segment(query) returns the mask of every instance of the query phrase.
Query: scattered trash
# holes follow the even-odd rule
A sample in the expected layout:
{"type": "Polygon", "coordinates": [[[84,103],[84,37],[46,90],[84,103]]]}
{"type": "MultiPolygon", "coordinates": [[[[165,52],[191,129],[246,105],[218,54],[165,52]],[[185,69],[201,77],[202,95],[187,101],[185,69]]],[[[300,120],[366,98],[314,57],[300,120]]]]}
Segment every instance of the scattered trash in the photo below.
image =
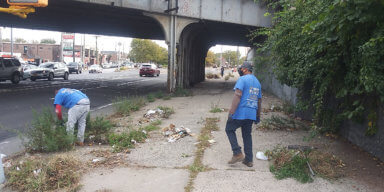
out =
{"type": "Polygon", "coordinates": [[[93,159],[92,162],[95,163],[101,161],[100,159],[93,159]]]}
{"type": "Polygon", "coordinates": [[[131,142],[131,143],[136,144],[137,142],[137,141],[132,139],[131,142]]]}
{"type": "Polygon", "coordinates": [[[265,156],[264,152],[257,152],[256,157],[257,159],[262,160],[268,160],[268,158],[269,157],[265,156]]]}
{"type": "Polygon", "coordinates": [[[190,129],[188,128],[184,128],[184,126],[177,127],[173,124],[169,124],[171,125],[162,129],[163,134],[165,137],[169,137],[167,139],[169,143],[172,143],[178,140],[179,139],[192,134],[190,129]]]}
{"type": "Polygon", "coordinates": [[[211,144],[216,143],[216,141],[212,139],[207,141],[211,144]]]}
{"type": "Polygon", "coordinates": [[[20,168],[18,167],[15,168],[17,169],[15,170],[20,171],[20,168]]]}
{"type": "Polygon", "coordinates": [[[181,157],[184,158],[190,157],[191,155],[183,153],[182,153],[181,157]]]}
{"type": "Polygon", "coordinates": [[[41,171],[41,167],[40,169],[34,170],[33,173],[35,176],[39,176],[38,175],[41,171]]]}
{"type": "Polygon", "coordinates": [[[155,110],[148,110],[146,114],[144,114],[144,117],[150,119],[152,119],[156,117],[161,117],[163,115],[164,111],[158,108],[155,110]]]}

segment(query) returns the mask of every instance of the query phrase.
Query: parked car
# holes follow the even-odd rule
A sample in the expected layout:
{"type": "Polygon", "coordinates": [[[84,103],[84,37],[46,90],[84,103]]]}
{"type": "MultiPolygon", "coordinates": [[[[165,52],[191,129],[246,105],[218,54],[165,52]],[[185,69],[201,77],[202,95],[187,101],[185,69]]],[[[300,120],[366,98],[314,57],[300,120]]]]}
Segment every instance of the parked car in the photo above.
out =
{"type": "Polygon", "coordinates": [[[140,68],[139,73],[140,77],[144,75],[147,76],[159,76],[160,72],[160,71],[155,64],[142,64],[140,68]]]}
{"type": "Polygon", "coordinates": [[[77,74],[82,73],[82,65],[79,63],[75,62],[71,62],[67,64],[68,70],[69,68],[69,73],[75,72],[77,74]]]}
{"type": "Polygon", "coordinates": [[[25,80],[29,78],[30,78],[30,71],[39,67],[35,66],[37,65],[27,64],[25,65],[23,65],[23,72],[24,72],[23,76],[23,80],[25,80]]]}
{"type": "Polygon", "coordinates": [[[96,65],[91,65],[89,68],[89,73],[102,73],[102,69],[99,65],[95,64],[96,65]]]}
{"type": "Polygon", "coordinates": [[[14,84],[18,84],[23,77],[23,71],[20,63],[19,60],[13,57],[0,57],[0,81],[4,81],[9,80],[14,84]]]}
{"type": "Polygon", "coordinates": [[[111,68],[111,64],[107,63],[103,63],[102,66],[102,68],[107,69],[107,68],[111,68]]]}
{"type": "Polygon", "coordinates": [[[38,68],[30,70],[30,78],[33,82],[34,81],[37,79],[47,79],[50,81],[56,78],[62,77],[64,80],[68,80],[69,76],[69,70],[67,66],[63,63],[59,62],[48,62],[40,64],[38,68]]]}

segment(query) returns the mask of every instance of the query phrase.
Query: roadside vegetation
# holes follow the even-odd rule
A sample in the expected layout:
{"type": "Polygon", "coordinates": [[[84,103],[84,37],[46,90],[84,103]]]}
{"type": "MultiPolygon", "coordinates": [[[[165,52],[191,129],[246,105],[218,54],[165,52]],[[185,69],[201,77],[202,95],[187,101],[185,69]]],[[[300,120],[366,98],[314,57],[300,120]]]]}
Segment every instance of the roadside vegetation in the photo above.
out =
{"type": "Polygon", "coordinates": [[[146,102],[145,98],[136,96],[134,97],[129,98],[125,97],[120,97],[116,99],[113,103],[113,105],[115,108],[117,114],[123,116],[129,115],[132,111],[137,111],[146,104],[146,102]]]}
{"type": "Polygon", "coordinates": [[[252,33],[251,38],[266,36],[266,41],[262,44],[256,44],[259,56],[255,62],[257,72],[261,72],[267,75],[274,75],[283,84],[298,88],[299,110],[309,110],[314,111],[314,124],[327,133],[337,133],[342,122],[349,120],[365,125],[367,137],[377,134],[378,111],[384,100],[384,45],[383,41],[384,37],[384,5],[382,1],[366,1],[352,0],[348,1],[334,0],[326,0],[322,1],[314,0],[301,1],[273,0],[257,0],[266,4],[271,10],[275,10],[274,14],[266,13],[265,16],[272,16],[273,27],[258,29],[252,33]]]}
{"type": "Polygon", "coordinates": [[[297,149],[290,149],[284,148],[280,146],[276,146],[275,148],[270,151],[266,151],[266,154],[271,161],[272,159],[272,163],[270,166],[270,171],[274,174],[277,179],[293,178],[302,183],[314,182],[313,181],[316,175],[329,180],[334,180],[343,176],[344,174],[344,168],[346,165],[339,159],[336,156],[313,149],[309,148],[297,149]]]}
{"type": "Polygon", "coordinates": [[[190,172],[190,178],[188,184],[185,188],[185,192],[189,192],[193,191],[194,180],[195,180],[198,174],[198,173],[203,172],[209,170],[209,168],[202,163],[202,159],[204,155],[205,149],[206,149],[212,144],[209,142],[212,138],[212,131],[218,131],[219,129],[217,122],[220,120],[217,118],[206,118],[204,127],[201,130],[200,135],[199,133],[198,140],[197,149],[195,153],[195,158],[193,164],[188,167],[188,168],[190,172]]]}
{"type": "Polygon", "coordinates": [[[39,157],[22,159],[16,164],[6,169],[5,171],[7,179],[6,186],[12,188],[13,190],[33,192],[31,191],[55,191],[59,190],[70,191],[76,191],[80,187],[78,183],[80,179],[81,167],[81,163],[77,161],[72,157],[68,156],[56,155],[50,158],[45,158],[39,157]]]}

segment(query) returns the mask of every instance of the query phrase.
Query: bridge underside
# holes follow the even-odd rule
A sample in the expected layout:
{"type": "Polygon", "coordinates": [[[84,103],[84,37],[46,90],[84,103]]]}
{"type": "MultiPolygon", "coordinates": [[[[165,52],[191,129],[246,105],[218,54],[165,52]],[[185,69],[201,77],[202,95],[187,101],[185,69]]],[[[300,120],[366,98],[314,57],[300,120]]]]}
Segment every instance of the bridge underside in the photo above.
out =
{"type": "MultiPolygon", "coordinates": [[[[50,1],[50,5],[46,8],[41,8],[37,9],[37,13],[29,15],[27,19],[21,19],[12,15],[0,13],[0,25],[2,26],[70,32],[109,35],[148,39],[166,40],[169,45],[169,51],[172,46],[169,40],[171,27],[168,21],[169,15],[164,14],[159,16],[164,22],[149,15],[153,14],[139,10],[110,6],[66,0],[56,0],[50,1]]],[[[211,21],[201,20],[193,20],[193,21],[179,29],[181,34],[176,34],[176,51],[174,64],[170,61],[168,77],[169,90],[172,91],[177,86],[186,88],[205,80],[205,57],[210,47],[219,44],[243,46],[253,46],[247,37],[250,31],[255,29],[255,27],[211,21]],[[169,83],[173,79],[175,83],[169,83]]],[[[186,21],[189,18],[177,17],[178,22],[186,21]]],[[[1,6],[5,7],[4,1],[1,6]]]]}

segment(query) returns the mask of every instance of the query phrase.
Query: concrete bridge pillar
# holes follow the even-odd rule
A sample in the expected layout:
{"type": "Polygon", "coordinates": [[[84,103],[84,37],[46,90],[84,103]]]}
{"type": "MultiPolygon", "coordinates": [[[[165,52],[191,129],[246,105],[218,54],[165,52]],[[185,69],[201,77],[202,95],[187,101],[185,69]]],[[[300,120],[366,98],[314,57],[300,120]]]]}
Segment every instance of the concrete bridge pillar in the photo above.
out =
{"type": "Polygon", "coordinates": [[[180,62],[180,56],[184,56],[182,49],[179,45],[180,39],[181,34],[185,27],[192,23],[199,22],[195,19],[181,18],[176,15],[177,14],[171,13],[168,15],[162,15],[158,14],[146,13],[145,15],[152,17],[160,23],[163,29],[165,36],[165,40],[168,46],[168,76],[167,83],[169,92],[174,92],[177,87],[181,87],[185,88],[183,81],[186,77],[184,77],[184,73],[182,72],[184,67],[180,62]]]}

